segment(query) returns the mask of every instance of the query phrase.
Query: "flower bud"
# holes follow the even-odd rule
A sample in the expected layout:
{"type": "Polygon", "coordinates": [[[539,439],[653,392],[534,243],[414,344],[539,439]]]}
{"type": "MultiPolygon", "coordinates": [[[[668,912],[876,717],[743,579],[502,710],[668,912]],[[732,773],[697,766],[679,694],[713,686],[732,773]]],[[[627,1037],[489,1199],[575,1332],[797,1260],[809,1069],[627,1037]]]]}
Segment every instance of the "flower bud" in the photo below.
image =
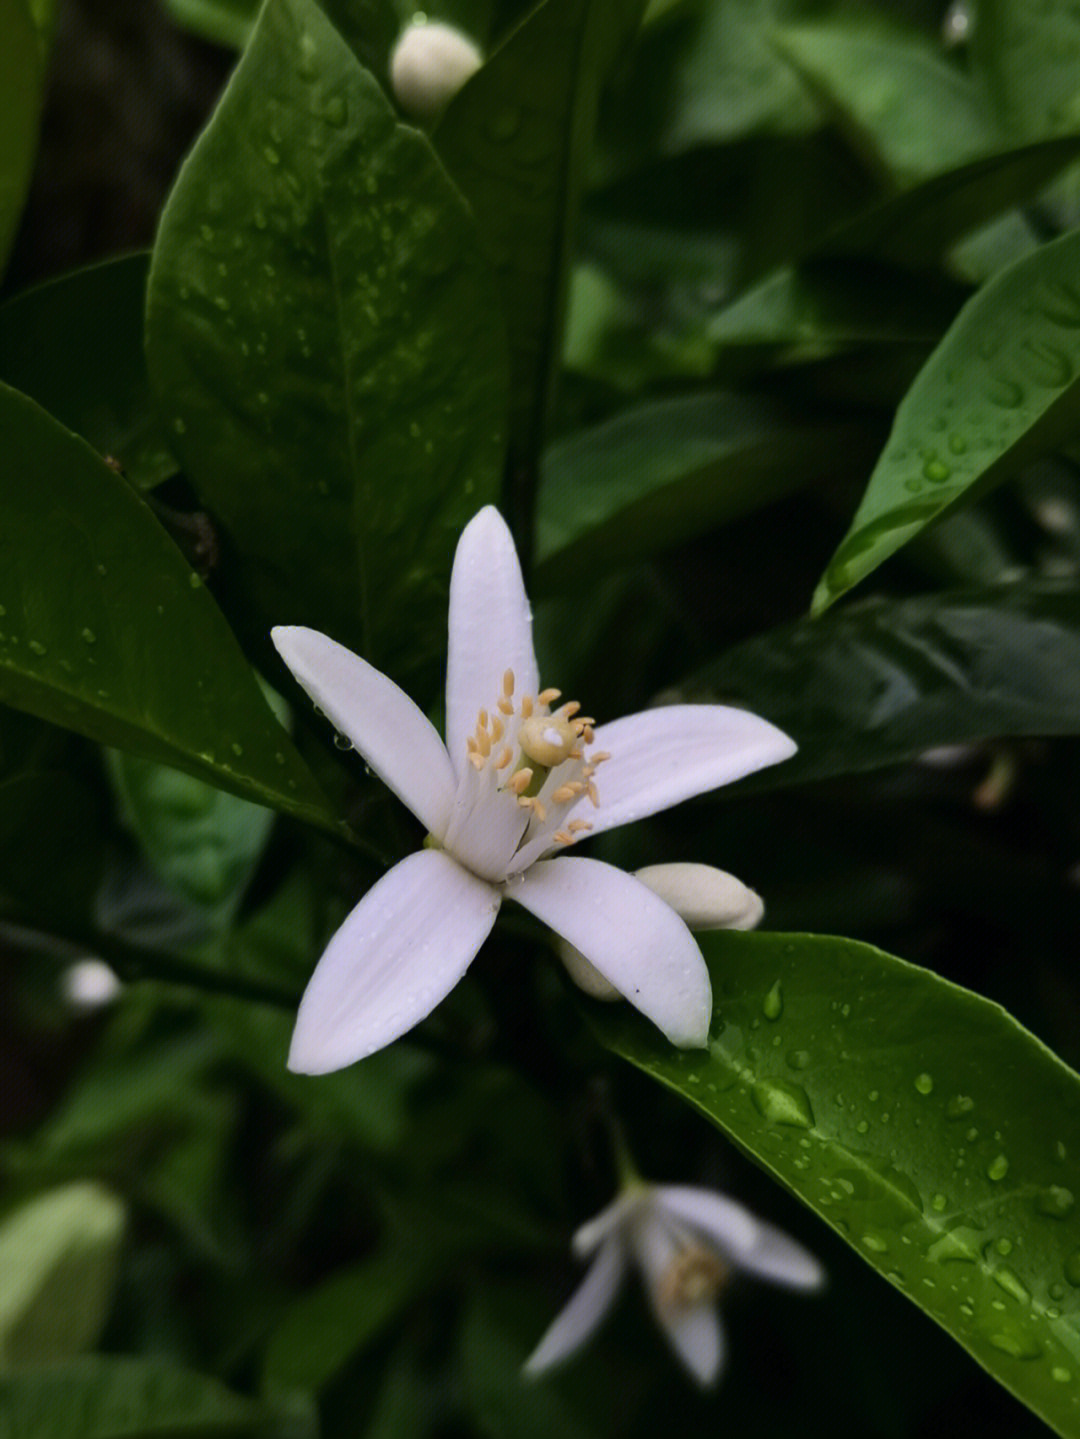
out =
{"type": "Polygon", "coordinates": [[[61,983],[63,995],[72,1007],[86,1011],[98,1009],[112,1002],[119,994],[122,988],[121,981],[109,965],[100,959],[88,957],[74,962],[64,972],[61,983]]]}
{"type": "Polygon", "coordinates": [[[465,83],[480,68],[482,58],[479,48],[467,35],[444,23],[416,20],[403,30],[393,50],[390,65],[390,76],[394,96],[401,109],[414,118],[425,120],[434,118],[465,83]]]}
{"type": "MultiPolygon", "coordinates": [[[[763,917],[764,907],[759,896],[731,875],[710,866],[692,863],[671,863],[648,866],[635,872],[635,876],[676,912],[691,930],[735,929],[748,930],[755,927],[763,917]]],[[[574,983],[593,998],[610,1001],[622,998],[620,992],[605,979],[577,948],[560,938],[558,949],[561,959],[574,983]]]]}

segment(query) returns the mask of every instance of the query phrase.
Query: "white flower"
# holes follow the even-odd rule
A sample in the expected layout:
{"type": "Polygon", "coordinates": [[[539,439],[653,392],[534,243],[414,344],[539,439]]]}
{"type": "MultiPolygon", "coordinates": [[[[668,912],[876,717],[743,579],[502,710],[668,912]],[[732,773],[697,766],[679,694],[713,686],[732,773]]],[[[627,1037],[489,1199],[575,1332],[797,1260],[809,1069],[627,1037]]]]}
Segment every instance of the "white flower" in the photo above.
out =
{"type": "MultiPolygon", "coordinates": [[[[635,876],[673,909],[694,932],[724,929],[750,930],[763,918],[764,907],[760,897],[732,875],[706,865],[677,862],[647,866],[634,872],[635,876]]],[[[590,996],[607,1001],[624,998],[589,962],[581,952],[565,940],[559,940],[558,952],[571,979],[590,996]]]]}
{"type": "Polygon", "coordinates": [[[390,60],[390,77],[395,99],[405,112],[419,119],[433,119],[482,64],[481,51],[470,38],[448,24],[420,19],[412,22],[403,30],[396,43],[390,60]]]}
{"type": "Polygon", "coordinates": [[[536,1377],[576,1351],[591,1337],[612,1305],[630,1263],[641,1269],[653,1314],[679,1359],[702,1386],[718,1380],[725,1361],[725,1342],[715,1302],[735,1269],[796,1289],[813,1290],[824,1284],[824,1271],[816,1259],[783,1232],[760,1220],[736,1202],[718,1193],[688,1186],[653,1186],[635,1180],[603,1211],[577,1231],[571,1243],[578,1257],[596,1256],[582,1284],[542,1338],[525,1365],[526,1374],[536,1377]]]}
{"type": "Polygon", "coordinates": [[[487,506],[465,528],[457,547],[450,584],[445,746],[423,712],[391,680],[329,638],[306,628],[276,628],[272,640],[302,688],[430,832],[424,848],[396,865],[369,890],[332,939],[303,996],[289,1057],[291,1069],[319,1074],[343,1067],[387,1045],[427,1016],[463,975],[492,927],[503,897],[512,897],[583,953],[593,967],[679,1046],[703,1046],[711,1016],[711,991],[705,963],[684,921],[643,883],[593,858],[548,858],[584,835],[634,821],[790,756],[796,746],[772,725],[739,709],[701,704],[657,708],[598,727],[552,689],[539,690],[530,611],[513,541],[498,511],[487,506]]]}

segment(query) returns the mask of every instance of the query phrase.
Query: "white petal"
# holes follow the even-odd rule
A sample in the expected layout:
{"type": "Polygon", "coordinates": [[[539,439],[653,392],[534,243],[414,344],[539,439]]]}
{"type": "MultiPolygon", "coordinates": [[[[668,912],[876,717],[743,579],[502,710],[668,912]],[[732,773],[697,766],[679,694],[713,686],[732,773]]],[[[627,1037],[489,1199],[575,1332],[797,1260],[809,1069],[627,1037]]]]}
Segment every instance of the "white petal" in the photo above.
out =
{"type": "Polygon", "coordinates": [[[756,926],[764,915],[764,906],[759,896],[733,876],[716,868],[701,864],[677,862],[647,866],[634,872],[635,876],[679,914],[691,930],[700,931],[723,929],[747,930],[756,926]]]}
{"type": "Polygon", "coordinates": [[[599,1213],[578,1228],[571,1240],[573,1252],[580,1258],[587,1257],[610,1235],[620,1227],[648,1202],[647,1197],[653,1190],[649,1189],[629,1189],[622,1192],[599,1213]]]}
{"type": "Polygon", "coordinates": [[[738,708],[709,705],[681,705],[653,709],[619,719],[596,729],[596,750],[611,753],[596,774],[600,805],[579,804],[577,812],[589,818],[595,833],[651,815],[691,797],[715,789],[794,755],[796,744],[769,722],[738,708]]]}
{"type": "Polygon", "coordinates": [[[815,1257],[781,1230],[759,1221],[759,1234],[757,1242],[750,1250],[733,1256],[742,1270],[791,1288],[809,1290],[821,1288],[827,1277],[824,1268],[815,1257]]]}
{"type": "Polygon", "coordinates": [[[625,1271],[624,1246],[619,1238],[612,1237],[604,1244],[582,1283],[546,1332],[524,1366],[525,1374],[537,1376],[581,1347],[593,1334],[608,1311],[616,1295],[625,1271]]]}
{"type": "Polygon", "coordinates": [[[449,818],[456,788],[454,772],[438,733],[412,699],[386,676],[346,648],[319,632],[303,627],[277,627],[270,632],[274,645],[299,684],[340,733],[347,737],[374,772],[402,800],[431,833],[441,838],[449,818]]]}
{"type": "Polygon", "coordinates": [[[706,1300],[687,1307],[667,1311],[655,1310],[657,1320],[678,1357],[697,1382],[704,1387],[714,1385],[720,1376],[725,1356],[725,1348],[723,1332],[714,1303],[706,1300]]]}
{"type": "Polygon", "coordinates": [[[524,693],[537,694],[538,676],[533,646],[531,612],[514,543],[503,518],[490,505],[479,512],[463,531],[456,550],[450,585],[446,707],[447,748],[456,773],[460,774],[466,762],[466,740],[474,732],[480,708],[492,710],[501,696],[504,672],[509,669],[514,672],[516,698],[524,693]]]}
{"type": "Polygon", "coordinates": [[[645,1211],[630,1231],[634,1255],[642,1271],[651,1308],[656,1319],[679,1358],[699,1383],[706,1385],[713,1383],[719,1375],[723,1359],[723,1337],[714,1302],[707,1300],[692,1304],[672,1304],[665,1296],[668,1277],[681,1252],[681,1241],[665,1220],[662,1208],[654,1205],[652,1212],[645,1211]]]}
{"type": "Polygon", "coordinates": [[[462,977],[493,925],[499,906],[499,890],[474,877],[441,851],[421,850],[396,865],[371,888],[337,931],[318,964],[300,1005],[288,1061],[290,1069],[315,1075],[340,1069],[387,1045],[425,1018],[462,977]]]}
{"type": "Polygon", "coordinates": [[[705,1237],[733,1261],[741,1264],[745,1255],[752,1252],[766,1226],[743,1206],[721,1194],[696,1187],[658,1185],[652,1191],[654,1200],[665,1212],[705,1237]]]}
{"type": "Polygon", "coordinates": [[[538,862],[506,885],[504,891],[583,953],[590,963],[675,1044],[681,1047],[704,1047],[712,1014],[711,986],[704,960],[689,930],[679,916],[639,881],[620,870],[594,859],[565,857],[538,862]]]}

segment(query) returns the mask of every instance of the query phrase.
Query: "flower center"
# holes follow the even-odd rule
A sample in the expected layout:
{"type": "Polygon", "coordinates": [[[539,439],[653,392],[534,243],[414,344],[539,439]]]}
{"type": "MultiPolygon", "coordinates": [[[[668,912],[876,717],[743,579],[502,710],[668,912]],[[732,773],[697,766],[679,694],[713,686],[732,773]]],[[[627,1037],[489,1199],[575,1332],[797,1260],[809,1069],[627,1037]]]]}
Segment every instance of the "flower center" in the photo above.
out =
{"type": "Polygon", "coordinates": [[[728,1267],[716,1252],[701,1245],[691,1244],[675,1257],[662,1277],[658,1290],[658,1298],[662,1307],[669,1310],[683,1309],[715,1298],[724,1286],[729,1274],[728,1267]]]}
{"type": "Polygon", "coordinates": [[[503,676],[502,692],[491,712],[480,710],[474,734],[467,741],[469,762],[481,777],[493,772],[494,786],[499,799],[529,810],[529,817],[518,847],[546,836],[553,847],[569,845],[593,827],[585,820],[568,816],[584,795],[595,806],[600,802],[594,776],[597,766],[610,756],[604,752],[585,755],[595,738],[593,718],[581,715],[578,702],[560,703],[561,691],[547,688],[534,697],[527,693],[516,698],[514,672],[508,669],[503,676]]]}

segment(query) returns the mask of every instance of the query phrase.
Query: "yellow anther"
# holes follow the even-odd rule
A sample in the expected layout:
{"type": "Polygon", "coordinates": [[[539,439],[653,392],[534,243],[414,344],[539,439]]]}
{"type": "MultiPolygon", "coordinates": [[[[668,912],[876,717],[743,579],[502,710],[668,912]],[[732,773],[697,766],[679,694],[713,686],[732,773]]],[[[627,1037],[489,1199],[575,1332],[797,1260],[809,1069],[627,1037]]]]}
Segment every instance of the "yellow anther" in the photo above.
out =
{"type": "Polygon", "coordinates": [[[551,798],[554,803],[560,804],[568,802],[576,796],[578,789],[573,785],[568,783],[560,786],[552,793],[551,798]]]}
{"type": "Polygon", "coordinates": [[[569,822],[567,828],[573,834],[584,832],[591,831],[593,827],[591,823],[580,819],[574,819],[569,822]]]}
{"type": "Polygon", "coordinates": [[[590,725],[586,725],[583,732],[583,739],[586,745],[591,745],[595,740],[595,731],[590,725]]]}
{"type": "Polygon", "coordinates": [[[567,845],[573,843],[573,836],[562,829],[554,833],[552,837],[553,842],[557,844],[567,845]]]}
{"type": "Polygon", "coordinates": [[[716,1253],[698,1245],[691,1245],[675,1257],[661,1278],[658,1288],[658,1298],[662,1309],[671,1310],[688,1308],[715,1297],[723,1286],[728,1276],[728,1267],[716,1253]]]}
{"type": "Polygon", "coordinates": [[[516,772],[508,781],[508,787],[512,789],[516,795],[522,795],[527,788],[533,777],[533,769],[526,767],[516,772]]]}
{"type": "Polygon", "coordinates": [[[478,722],[478,729],[482,730],[486,729],[489,721],[489,716],[486,709],[482,709],[479,711],[478,722]]]}
{"type": "Polygon", "coordinates": [[[468,757],[471,764],[478,770],[482,770],[485,763],[484,757],[477,752],[472,752],[468,757]]]}
{"type": "Polygon", "coordinates": [[[539,823],[543,823],[547,817],[547,812],[545,807],[538,798],[532,798],[532,811],[534,816],[539,823]]]}
{"type": "Polygon", "coordinates": [[[507,767],[510,763],[512,759],[512,752],[510,748],[504,748],[496,761],[495,768],[501,770],[507,767]]]}
{"type": "Polygon", "coordinates": [[[556,688],[547,688],[540,693],[538,697],[540,703],[549,706],[561,697],[561,691],[556,688]]]}
{"type": "Polygon", "coordinates": [[[503,698],[498,701],[498,708],[503,715],[512,716],[514,712],[514,707],[511,701],[507,698],[503,698]]]}
{"type": "Polygon", "coordinates": [[[611,758],[610,752],[598,752],[590,756],[590,764],[594,767],[611,758]]]}
{"type": "Polygon", "coordinates": [[[477,743],[480,754],[486,759],[491,753],[491,738],[485,730],[477,730],[477,743]]]}
{"type": "Polygon", "coordinates": [[[590,800],[594,807],[599,807],[599,797],[596,785],[590,780],[587,785],[587,793],[590,800]]]}
{"type": "Polygon", "coordinates": [[[568,720],[575,716],[581,708],[580,702],[572,701],[564,705],[562,710],[563,718],[568,720]]]}
{"type": "Polygon", "coordinates": [[[493,741],[497,742],[502,738],[504,731],[504,726],[501,718],[497,715],[493,715],[491,725],[491,732],[493,741]]]}
{"type": "Polygon", "coordinates": [[[513,695],[515,684],[515,678],[513,670],[508,668],[504,673],[503,680],[503,694],[508,698],[513,695]]]}
{"type": "Polygon", "coordinates": [[[533,714],[533,701],[532,697],[526,694],[522,697],[521,704],[521,717],[526,720],[533,714]]]}
{"type": "Polygon", "coordinates": [[[578,760],[583,760],[584,756],[583,752],[580,748],[574,747],[568,753],[567,758],[578,760]]]}
{"type": "Polygon", "coordinates": [[[475,737],[469,736],[466,742],[467,750],[470,755],[477,752],[478,746],[475,737]]]}

